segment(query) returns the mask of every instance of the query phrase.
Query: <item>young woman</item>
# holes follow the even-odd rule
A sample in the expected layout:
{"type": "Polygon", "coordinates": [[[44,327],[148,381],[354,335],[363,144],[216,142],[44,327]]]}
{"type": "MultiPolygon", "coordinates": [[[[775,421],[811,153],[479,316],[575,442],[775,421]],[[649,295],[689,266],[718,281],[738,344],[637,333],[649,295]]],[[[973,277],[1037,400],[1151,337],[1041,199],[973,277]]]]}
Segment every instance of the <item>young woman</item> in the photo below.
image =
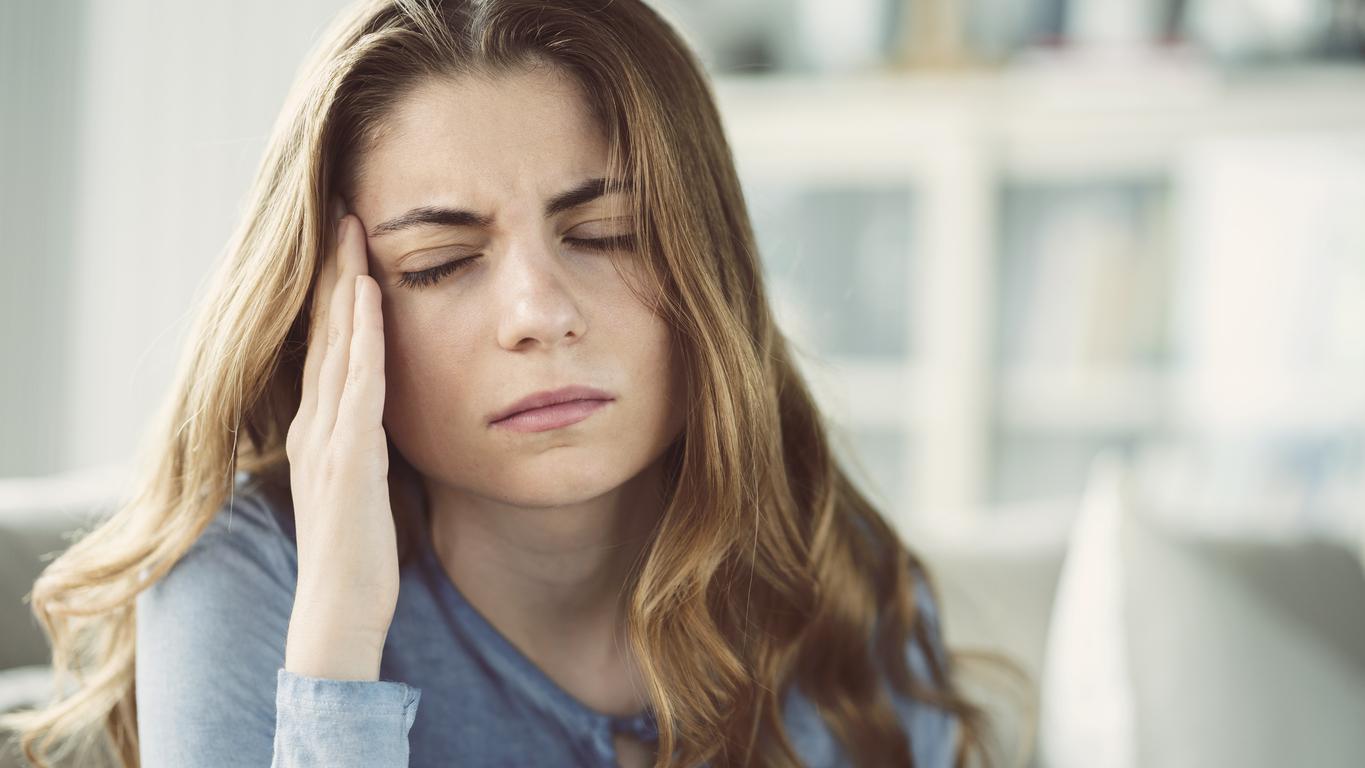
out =
{"type": "Polygon", "coordinates": [[[208,298],[131,501],[51,564],[33,589],[33,608],[50,635],[63,699],[15,720],[34,764],[104,748],[120,766],[950,766],[981,756],[983,714],[961,695],[940,633],[929,574],[833,459],[822,420],[770,311],[744,200],[704,73],[675,31],[639,0],[365,1],[343,14],[305,66],[273,136],[246,216],[208,298]]]}

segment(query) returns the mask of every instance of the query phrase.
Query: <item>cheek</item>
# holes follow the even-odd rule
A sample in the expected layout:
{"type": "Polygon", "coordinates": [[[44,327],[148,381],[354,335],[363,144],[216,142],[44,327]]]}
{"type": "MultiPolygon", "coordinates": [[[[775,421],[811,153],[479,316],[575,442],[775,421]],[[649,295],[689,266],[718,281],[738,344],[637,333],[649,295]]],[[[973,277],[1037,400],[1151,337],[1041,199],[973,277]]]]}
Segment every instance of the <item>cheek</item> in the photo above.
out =
{"type": "Polygon", "coordinates": [[[386,374],[385,421],[401,428],[422,420],[445,424],[456,421],[461,412],[455,406],[468,400],[476,362],[474,353],[476,338],[462,318],[400,307],[385,317],[385,364],[386,374]]]}
{"type": "Polygon", "coordinates": [[[623,262],[620,271],[608,268],[610,274],[597,281],[593,293],[594,315],[606,346],[614,351],[621,365],[630,369],[631,378],[637,386],[644,385],[654,389],[666,379],[672,367],[671,332],[659,308],[660,302],[646,279],[632,268],[630,262],[623,262]]]}
{"type": "Polygon", "coordinates": [[[681,372],[671,331],[665,321],[632,298],[629,308],[624,308],[615,316],[621,319],[613,327],[614,347],[618,352],[620,364],[628,370],[628,378],[642,399],[641,406],[649,411],[638,413],[637,417],[648,421],[654,432],[676,431],[670,426],[679,423],[682,403],[681,372]]]}
{"type": "Polygon", "coordinates": [[[613,334],[621,349],[628,350],[635,367],[650,379],[662,379],[672,366],[671,348],[673,344],[670,330],[662,315],[646,302],[653,300],[646,294],[638,297],[624,285],[618,283],[611,299],[613,305],[607,316],[617,318],[613,323],[613,334]]]}

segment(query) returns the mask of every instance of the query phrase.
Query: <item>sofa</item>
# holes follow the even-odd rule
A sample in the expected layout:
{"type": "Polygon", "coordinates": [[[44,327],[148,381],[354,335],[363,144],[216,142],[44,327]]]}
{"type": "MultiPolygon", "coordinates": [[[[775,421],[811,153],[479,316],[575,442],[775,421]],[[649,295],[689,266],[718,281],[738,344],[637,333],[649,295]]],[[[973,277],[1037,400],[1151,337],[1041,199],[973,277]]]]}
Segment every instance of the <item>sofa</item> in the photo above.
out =
{"type": "MultiPolygon", "coordinates": [[[[1295,530],[1205,525],[1198,521],[1265,519],[1254,509],[1214,515],[1190,492],[1152,468],[1160,463],[1103,453],[1096,457],[1085,486],[1077,495],[918,518],[937,520],[932,526],[900,525],[901,532],[928,564],[941,598],[946,639],[959,654],[964,688],[994,718],[997,764],[1057,768],[1187,768],[1311,766],[1325,768],[1365,766],[1365,533],[1325,538],[1295,530]],[[1014,667],[992,663],[992,654],[1009,658],[1014,667]]],[[[121,495],[122,469],[110,467],[46,478],[0,480],[0,711],[48,698],[51,683],[46,642],[23,599],[43,566],[84,528],[97,522],[121,495]]],[[[0,757],[0,768],[22,765],[11,748],[0,757]]]]}
{"type": "Polygon", "coordinates": [[[993,674],[980,697],[996,716],[1003,739],[996,756],[1001,764],[1054,768],[1206,768],[1357,767],[1365,761],[1365,504],[1345,502],[1318,514],[1338,525],[1309,528],[1290,510],[1225,505],[1206,498],[1197,472],[1172,473],[1167,457],[1157,452],[1133,456],[1101,454],[1094,459],[1086,485],[1068,512],[1066,499],[986,510],[943,532],[918,531],[917,540],[942,582],[947,640],[953,647],[990,650],[1011,656],[1032,680],[1028,689],[993,674]]]}
{"type": "MultiPolygon", "coordinates": [[[[120,466],[107,466],[35,478],[0,478],[0,713],[48,700],[53,690],[49,646],[27,600],[35,580],[44,567],[82,533],[110,512],[122,493],[125,471],[120,466]]],[[[20,759],[10,734],[0,732],[0,768],[26,765],[20,759]]]]}

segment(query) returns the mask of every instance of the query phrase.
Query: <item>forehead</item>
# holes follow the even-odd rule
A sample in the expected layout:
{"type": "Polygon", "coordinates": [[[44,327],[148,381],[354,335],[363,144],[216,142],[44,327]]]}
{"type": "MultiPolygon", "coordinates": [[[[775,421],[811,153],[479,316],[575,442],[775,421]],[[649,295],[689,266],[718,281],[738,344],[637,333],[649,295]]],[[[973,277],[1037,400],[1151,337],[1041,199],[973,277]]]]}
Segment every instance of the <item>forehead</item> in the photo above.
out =
{"type": "Polygon", "coordinates": [[[365,169],[356,193],[377,208],[387,208],[452,196],[471,204],[493,203],[498,196],[524,189],[539,196],[568,187],[588,176],[601,176],[607,161],[607,145],[576,80],[559,70],[544,65],[495,75],[474,75],[427,80],[401,99],[387,119],[387,129],[362,160],[365,169]]]}

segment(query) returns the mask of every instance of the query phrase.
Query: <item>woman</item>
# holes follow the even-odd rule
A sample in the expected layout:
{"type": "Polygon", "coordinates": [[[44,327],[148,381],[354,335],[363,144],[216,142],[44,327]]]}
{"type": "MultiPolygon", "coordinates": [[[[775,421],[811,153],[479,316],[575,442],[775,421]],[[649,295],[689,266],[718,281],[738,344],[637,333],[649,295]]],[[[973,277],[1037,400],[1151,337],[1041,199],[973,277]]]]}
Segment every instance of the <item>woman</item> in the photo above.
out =
{"type": "Polygon", "coordinates": [[[771,316],[741,189],[702,70],[676,33],[642,2],[422,2],[359,2],[332,27],[300,76],[273,136],[242,228],[209,296],[132,501],[52,563],[33,589],[33,608],[51,637],[58,676],[79,675],[61,702],[17,720],[31,762],[94,743],[124,766],[311,765],[942,766],[980,755],[983,715],[960,694],[939,632],[929,575],[833,460],[820,415],[771,316]]]}

